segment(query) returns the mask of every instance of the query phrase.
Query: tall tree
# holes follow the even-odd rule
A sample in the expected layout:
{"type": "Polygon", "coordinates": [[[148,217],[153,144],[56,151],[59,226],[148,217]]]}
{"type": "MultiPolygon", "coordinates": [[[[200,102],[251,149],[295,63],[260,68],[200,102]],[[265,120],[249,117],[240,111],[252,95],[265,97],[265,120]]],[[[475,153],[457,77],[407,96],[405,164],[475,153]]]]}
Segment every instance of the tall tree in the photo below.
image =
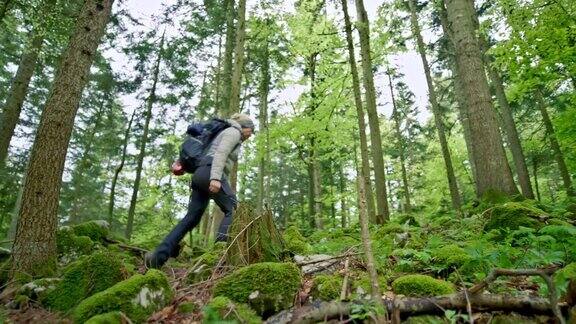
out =
{"type": "Polygon", "coordinates": [[[135,210],[137,202],[139,187],[140,187],[141,177],[143,166],[143,162],[146,155],[146,149],[149,133],[149,127],[152,116],[152,110],[153,106],[156,101],[156,92],[162,58],[162,52],[164,45],[165,34],[163,34],[160,43],[157,54],[157,56],[152,74],[152,84],[146,103],[146,110],[144,116],[145,119],[142,137],[141,136],[136,172],[130,204],[128,211],[127,223],[126,227],[125,236],[129,241],[132,235],[135,210]]]}
{"type": "Polygon", "coordinates": [[[229,114],[237,113],[240,109],[240,93],[242,82],[242,78],[244,67],[244,49],[246,34],[246,27],[245,29],[246,21],[245,17],[246,15],[246,0],[239,0],[238,9],[238,18],[236,30],[236,36],[234,54],[234,61],[233,72],[231,81],[230,100],[228,111],[229,114]]]}
{"type": "Polygon", "coordinates": [[[225,24],[226,37],[224,46],[223,65],[223,69],[221,77],[223,79],[222,86],[222,92],[221,105],[218,109],[220,114],[225,115],[229,113],[232,83],[233,65],[233,60],[235,39],[234,35],[236,30],[234,23],[235,12],[234,0],[225,0],[226,16],[226,26],[225,24]]]}
{"type": "MultiPolygon", "coordinates": [[[[0,117],[0,169],[2,168],[8,155],[8,151],[10,142],[19,119],[23,104],[25,100],[29,85],[35,70],[40,52],[47,32],[49,17],[55,4],[56,0],[44,0],[37,10],[36,16],[44,15],[44,19],[38,19],[39,21],[32,29],[29,35],[29,43],[22,56],[15,76],[12,82],[2,114],[0,117]]],[[[5,0],[4,7],[8,6],[9,2],[5,0]]]]}
{"type": "Polygon", "coordinates": [[[365,115],[361,96],[360,83],[356,62],[352,32],[352,26],[348,11],[348,7],[347,0],[342,0],[341,3],[344,17],[346,37],[348,53],[348,59],[351,71],[354,100],[357,116],[360,142],[361,160],[361,175],[366,193],[367,205],[367,212],[370,220],[375,221],[376,218],[374,197],[370,178],[370,152],[368,146],[368,142],[366,134],[366,128],[365,115]]]}
{"type": "Polygon", "coordinates": [[[428,95],[431,108],[434,117],[434,121],[440,143],[442,154],[444,161],[451,199],[452,206],[455,210],[459,211],[461,207],[461,199],[453,166],[449,147],[447,142],[445,128],[441,111],[437,98],[436,92],[431,73],[430,68],[426,54],[426,48],[421,34],[421,30],[418,21],[417,10],[415,0],[408,0],[408,4],[410,12],[410,18],[413,36],[415,38],[417,46],[422,62],[426,78],[428,89],[428,95]]]}
{"type": "Polygon", "coordinates": [[[388,205],[384,161],[383,156],[379,118],[377,111],[376,98],[376,93],[374,83],[373,70],[370,45],[370,37],[369,20],[364,5],[363,0],[356,0],[357,17],[358,21],[357,27],[360,39],[360,51],[362,59],[363,80],[365,93],[365,100],[370,129],[371,149],[375,177],[376,197],[376,203],[377,209],[376,222],[381,224],[389,219],[389,209],[388,205]]]}
{"type": "Polygon", "coordinates": [[[78,106],[93,60],[111,14],[112,0],[85,0],[77,20],[75,30],[64,53],[50,93],[42,114],[35,141],[31,151],[28,168],[25,176],[20,206],[18,212],[18,222],[16,235],[13,245],[12,276],[23,274],[34,276],[49,274],[54,271],[56,263],[56,244],[55,239],[59,198],[65,159],[69,140],[78,106]]]}
{"type": "Polygon", "coordinates": [[[463,84],[463,88],[469,108],[469,117],[474,163],[476,167],[476,193],[478,197],[482,197],[489,190],[499,191],[510,195],[518,194],[518,190],[514,182],[510,168],[508,164],[500,135],[496,115],[492,104],[490,92],[484,69],[479,43],[475,31],[473,19],[474,12],[471,12],[468,0],[446,0],[445,2],[456,54],[456,60],[463,84]]]}
{"type": "Polygon", "coordinates": [[[259,106],[259,122],[260,134],[264,135],[263,145],[260,145],[259,160],[258,189],[258,199],[257,201],[258,211],[262,211],[264,207],[269,201],[269,189],[265,185],[268,174],[267,162],[269,161],[270,155],[268,124],[268,96],[270,88],[270,64],[269,41],[267,36],[264,41],[263,50],[261,61],[261,72],[259,90],[260,101],[259,106]]]}

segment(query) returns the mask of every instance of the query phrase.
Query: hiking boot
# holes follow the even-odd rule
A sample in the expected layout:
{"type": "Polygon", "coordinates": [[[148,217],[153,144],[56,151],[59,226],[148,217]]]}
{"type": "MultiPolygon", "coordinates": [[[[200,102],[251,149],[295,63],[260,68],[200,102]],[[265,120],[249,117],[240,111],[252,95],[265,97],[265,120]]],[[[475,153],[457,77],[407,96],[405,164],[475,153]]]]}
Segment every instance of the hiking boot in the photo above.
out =
{"type": "Polygon", "coordinates": [[[159,255],[155,252],[149,253],[151,252],[147,253],[146,254],[144,259],[145,265],[148,268],[158,269],[162,267],[167,260],[169,258],[164,258],[159,255]]]}

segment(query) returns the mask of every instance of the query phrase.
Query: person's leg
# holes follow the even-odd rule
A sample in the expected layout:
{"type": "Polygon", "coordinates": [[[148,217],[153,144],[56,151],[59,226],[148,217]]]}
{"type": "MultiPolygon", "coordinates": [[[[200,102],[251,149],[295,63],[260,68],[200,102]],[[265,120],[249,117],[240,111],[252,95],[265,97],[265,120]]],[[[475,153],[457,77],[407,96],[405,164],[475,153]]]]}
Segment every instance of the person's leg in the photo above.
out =
{"type": "Polygon", "coordinates": [[[153,254],[148,257],[146,261],[149,267],[157,268],[162,266],[169,258],[177,256],[179,247],[179,243],[187,233],[198,225],[205,210],[209,202],[209,195],[202,190],[196,188],[192,191],[187,214],[172,230],[164,239],[160,245],[156,249],[153,254]]]}
{"type": "Polygon", "coordinates": [[[234,193],[227,180],[222,179],[222,185],[221,190],[216,194],[211,194],[211,197],[219,207],[222,211],[224,213],[224,217],[221,222],[217,233],[216,242],[225,241],[228,239],[228,229],[232,222],[234,209],[236,208],[237,202],[236,197],[234,193]]]}

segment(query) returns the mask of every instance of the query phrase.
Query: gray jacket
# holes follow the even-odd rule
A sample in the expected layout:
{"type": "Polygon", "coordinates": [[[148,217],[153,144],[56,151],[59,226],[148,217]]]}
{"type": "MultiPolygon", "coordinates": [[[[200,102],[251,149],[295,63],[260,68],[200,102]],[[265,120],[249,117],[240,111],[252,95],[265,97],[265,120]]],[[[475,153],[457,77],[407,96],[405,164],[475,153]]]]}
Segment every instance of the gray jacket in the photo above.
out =
{"type": "Polygon", "coordinates": [[[210,180],[221,180],[223,176],[228,176],[235,162],[237,162],[241,142],[241,128],[240,124],[233,120],[229,119],[228,121],[232,126],[219,133],[214,139],[206,152],[206,156],[211,158],[211,165],[210,180]]]}

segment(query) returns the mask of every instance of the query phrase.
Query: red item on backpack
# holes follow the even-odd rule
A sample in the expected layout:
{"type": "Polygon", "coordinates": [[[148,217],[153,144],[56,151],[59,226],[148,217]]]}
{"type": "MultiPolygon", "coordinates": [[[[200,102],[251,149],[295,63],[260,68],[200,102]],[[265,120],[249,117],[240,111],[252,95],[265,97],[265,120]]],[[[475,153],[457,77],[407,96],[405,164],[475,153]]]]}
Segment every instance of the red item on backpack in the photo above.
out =
{"type": "Polygon", "coordinates": [[[185,172],[184,168],[182,164],[179,160],[176,160],[171,166],[171,172],[176,176],[180,176],[184,174],[185,172]]]}

